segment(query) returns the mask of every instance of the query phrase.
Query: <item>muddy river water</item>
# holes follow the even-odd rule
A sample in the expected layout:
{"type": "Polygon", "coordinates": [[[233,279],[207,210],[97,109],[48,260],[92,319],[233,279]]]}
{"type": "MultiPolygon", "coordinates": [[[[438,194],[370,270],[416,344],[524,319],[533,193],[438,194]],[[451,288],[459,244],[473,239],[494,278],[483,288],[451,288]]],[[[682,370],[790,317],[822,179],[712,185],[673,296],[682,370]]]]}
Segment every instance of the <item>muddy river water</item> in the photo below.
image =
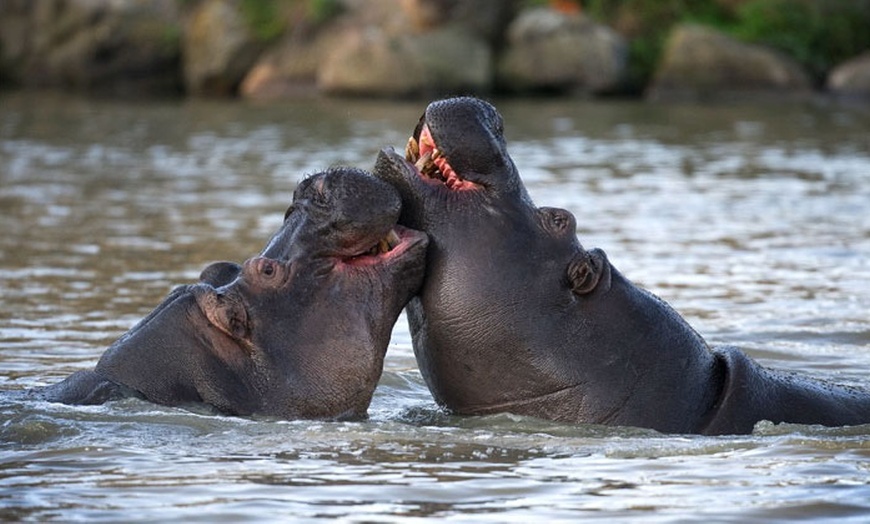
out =
{"type": "MultiPolygon", "coordinates": [[[[157,521],[420,521],[449,518],[453,521],[756,522],[783,520],[861,522],[870,521],[870,425],[846,428],[759,424],[752,435],[716,437],[665,435],[640,429],[566,425],[506,415],[462,418],[443,413],[432,400],[418,372],[404,315],[395,326],[384,373],[365,422],[283,421],[215,416],[130,400],[83,408],[24,400],[0,393],[0,520],[157,521]]],[[[624,275],[669,301],[710,343],[736,345],[765,365],[870,388],[870,110],[826,105],[656,106],[631,102],[497,100],[505,120],[509,149],[536,204],[564,207],[576,214],[579,238],[585,247],[602,247],[624,275]]],[[[425,105],[421,102],[310,100],[269,105],[214,101],[119,102],[46,95],[7,94],[0,97],[0,391],[16,391],[57,381],[76,370],[93,366],[108,344],[148,313],[173,286],[194,281],[205,264],[217,260],[241,261],[258,252],[280,224],[295,184],[305,175],[336,163],[368,168],[383,145],[403,146],[425,105]]]]}

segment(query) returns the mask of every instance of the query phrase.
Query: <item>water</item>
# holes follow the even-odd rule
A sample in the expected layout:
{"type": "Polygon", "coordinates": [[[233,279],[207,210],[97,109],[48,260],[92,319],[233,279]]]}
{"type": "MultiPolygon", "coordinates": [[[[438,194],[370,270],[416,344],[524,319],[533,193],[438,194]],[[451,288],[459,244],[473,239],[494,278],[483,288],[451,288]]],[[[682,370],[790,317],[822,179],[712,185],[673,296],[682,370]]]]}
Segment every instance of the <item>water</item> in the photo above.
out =
{"type": "MultiPolygon", "coordinates": [[[[420,521],[431,519],[513,522],[536,520],[648,522],[789,520],[863,522],[870,520],[870,426],[839,428],[760,424],[752,435],[719,437],[664,435],[639,429],[565,425],[511,416],[456,418],[437,410],[416,368],[405,318],[399,318],[368,421],[348,423],[262,420],[205,415],[130,399],[101,406],[77,407],[0,397],[0,520],[206,521],[273,520],[420,521]]],[[[870,112],[860,108],[815,106],[709,107],[537,100],[500,102],[511,152],[537,204],[570,208],[578,217],[578,234],[585,247],[602,247],[622,273],[668,300],[713,344],[736,344],[764,364],[855,385],[870,384],[870,112]]],[[[72,372],[93,366],[107,345],[153,308],[173,286],[194,280],[207,263],[225,258],[239,262],[258,251],[281,222],[295,184],[305,175],[337,163],[369,168],[382,145],[402,146],[424,107],[418,102],[310,100],[267,106],[214,101],[128,103],[42,95],[6,94],[0,106],[0,391],[55,383],[72,372]]]]}

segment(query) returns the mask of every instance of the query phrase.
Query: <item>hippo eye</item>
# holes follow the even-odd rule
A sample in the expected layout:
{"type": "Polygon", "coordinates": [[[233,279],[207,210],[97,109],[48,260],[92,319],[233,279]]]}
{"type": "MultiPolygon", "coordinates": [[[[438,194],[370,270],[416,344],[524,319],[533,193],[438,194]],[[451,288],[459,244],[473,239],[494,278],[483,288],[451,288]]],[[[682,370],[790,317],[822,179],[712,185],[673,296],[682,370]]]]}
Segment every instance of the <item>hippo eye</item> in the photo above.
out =
{"type": "Polygon", "coordinates": [[[284,216],[284,217],[285,222],[290,215],[295,209],[295,205],[293,204],[291,204],[287,209],[284,216]]]}
{"type": "Polygon", "coordinates": [[[271,263],[268,263],[264,264],[261,270],[263,274],[264,275],[268,277],[274,276],[275,272],[275,268],[274,264],[270,262],[271,263]]]}

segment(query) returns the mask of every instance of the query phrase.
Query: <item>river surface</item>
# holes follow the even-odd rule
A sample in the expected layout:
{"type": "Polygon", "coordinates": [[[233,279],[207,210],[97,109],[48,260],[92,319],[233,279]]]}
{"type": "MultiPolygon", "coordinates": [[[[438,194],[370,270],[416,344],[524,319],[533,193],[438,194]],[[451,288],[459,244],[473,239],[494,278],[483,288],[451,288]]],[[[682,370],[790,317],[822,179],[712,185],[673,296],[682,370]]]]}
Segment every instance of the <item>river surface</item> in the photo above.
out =
{"type": "MultiPolygon", "coordinates": [[[[842,429],[760,423],[752,435],[716,437],[665,435],[640,429],[566,425],[506,415],[462,418],[442,413],[432,400],[417,370],[404,315],[396,326],[367,422],[280,421],[207,415],[132,399],[81,408],[0,395],[0,520],[157,521],[423,521],[428,520],[520,522],[538,521],[665,522],[870,521],[870,425],[842,429]]],[[[509,149],[537,205],[562,206],[575,213],[583,246],[604,248],[617,269],[674,305],[710,343],[736,345],[767,366],[800,372],[851,385],[870,385],[870,112],[865,108],[807,105],[685,106],[563,100],[505,100],[497,103],[505,118],[509,149]]],[[[92,367],[107,346],[146,314],[176,285],[194,281],[205,264],[217,260],[242,261],[258,252],[280,224],[296,183],[305,175],[337,163],[369,168],[382,145],[403,146],[424,107],[424,102],[310,100],[270,105],[215,101],[118,102],[47,95],[6,94],[0,102],[0,390],[13,392],[56,382],[72,372],[92,367]]]]}

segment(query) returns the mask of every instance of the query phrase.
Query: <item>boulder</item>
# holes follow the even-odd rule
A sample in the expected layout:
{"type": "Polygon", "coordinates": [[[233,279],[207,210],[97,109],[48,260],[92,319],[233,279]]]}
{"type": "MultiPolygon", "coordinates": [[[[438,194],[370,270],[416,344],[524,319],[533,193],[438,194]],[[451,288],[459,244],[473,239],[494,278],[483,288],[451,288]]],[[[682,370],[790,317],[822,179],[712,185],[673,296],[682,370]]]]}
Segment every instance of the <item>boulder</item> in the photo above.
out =
{"type": "Polygon", "coordinates": [[[318,86],[323,92],[331,94],[388,96],[433,95],[469,91],[478,93],[488,91],[491,86],[492,55],[489,44],[456,26],[447,26],[421,33],[407,33],[392,35],[374,25],[348,31],[325,59],[318,72],[318,86]]]}
{"type": "Polygon", "coordinates": [[[289,33],[277,43],[263,53],[243,79],[238,93],[245,98],[256,99],[275,99],[288,97],[301,93],[310,92],[316,89],[317,71],[325,56],[326,51],[334,46],[336,35],[332,32],[321,32],[315,35],[289,33]]]}
{"type": "Polygon", "coordinates": [[[870,98],[870,50],[834,68],[828,76],[826,86],[829,92],[837,96],[845,97],[866,98],[870,98]]]}
{"type": "Polygon", "coordinates": [[[169,0],[142,2],[134,0],[45,0],[37,2],[12,0],[0,3],[0,42],[3,75],[9,82],[27,87],[59,87],[84,91],[109,92],[119,94],[153,94],[178,91],[181,83],[179,63],[181,30],[176,2],[169,0]]]}
{"type": "Polygon", "coordinates": [[[264,53],[242,83],[241,95],[252,98],[273,98],[292,95],[313,87],[329,94],[383,96],[433,95],[460,92],[485,92],[491,89],[493,73],[493,50],[514,11],[517,0],[482,0],[471,2],[456,0],[344,0],[342,15],[314,31],[292,31],[279,43],[264,53]]]}
{"type": "Polygon", "coordinates": [[[497,67],[497,83],[501,88],[511,91],[538,91],[542,90],[604,92],[618,90],[627,72],[627,45],[623,38],[610,28],[596,23],[581,13],[566,13],[547,8],[533,8],[521,12],[508,27],[506,46],[497,67]]]}
{"type": "Polygon", "coordinates": [[[205,0],[194,7],[185,25],[182,45],[183,57],[184,81],[187,91],[193,95],[225,96],[234,94],[245,76],[263,50],[264,45],[247,23],[241,10],[240,0],[205,0]]]}
{"type": "MultiPolygon", "coordinates": [[[[472,1],[456,0],[399,0],[399,10],[403,16],[401,22],[410,32],[425,32],[448,24],[460,26],[463,30],[474,34],[483,40],[492,44],[498,43],[507,25],[515,15],[519,0],[476,0],[472,1]]],[[[370,6],[365,7],[370,10],[370,6]]]]}
{"type": "Polygon", "coordinates": [[[776,93],[777,95],[788,94],[804,96],[811,92],[812,82],[806,71],[793,59],[777,51],[761,46],[740,42],[713,29],[695,25],[683,25],[675,28],[668,39],[662,57],[646,96],[652,99],[687,98],[702,98],[710,96],[776,93]]]}
{"type": "Polygon", "coordinates": [[[521,3],[521,0],[479,0],[469,1],[457,0],[455,5],[445,20],[457,25],[465,31],[470,33],[495,46],[500,45],[509,24],[517,15],[518,8],[521,3]]]}

